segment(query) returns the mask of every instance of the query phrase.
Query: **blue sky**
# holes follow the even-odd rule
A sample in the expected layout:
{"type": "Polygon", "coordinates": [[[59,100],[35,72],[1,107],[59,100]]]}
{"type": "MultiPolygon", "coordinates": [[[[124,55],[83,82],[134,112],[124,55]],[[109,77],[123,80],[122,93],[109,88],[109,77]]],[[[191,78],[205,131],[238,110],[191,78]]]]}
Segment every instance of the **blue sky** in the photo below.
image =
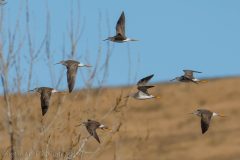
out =
{"type": "MultiPolygon", "coordinates": [[[[69,28],[71,6],[73,6],[74,21],[74,25],[80,20],[80,28],[83,28],[83,33],[78,44],[76,58],[83,62],[88,62],[94,65],[96,60],[99,47],[102,51],[101,65],[104,61],[104,57],[108,47],[108,42],[101,41],[111,35],[115,35],[115,25],[122,11],[125,11],[126,21],[126,32],[127,36],[141,40],[137,42],[117,44],[110,43],[110,47],[114,49],[110,58],[108,78],[104,85],[123,85],[136,83],[137,79],[154,73],[155,75],[153,82],[168,80],[182,74],[182,69],[192,69],[204,72],[198,77],[208,77],[231,76],[239,75],[240,61],[240,9],[239,11],[240,1],[234,0],[229,1],[225,0],[203,0],[199,1],[185,0],[150,0],[130,0],[115,1],[109,0],[94,1],[84,0],[68,0],[48,1],[47,0],[39,1],[34,0],[29,3],[31,30],[34,41],[34,45],[38,46],[45,33],[46,19],[46,8],[47,4],[50,11],[51,41],[51,53],[54,64],[62,59],[62,50],[63,42],[66,46],[66,56],[70,53],[68,32],[69,28]],[[75,16],[80,12],[80,19],[75,16]],[[129,80],[129,67],[131,76],[129,80]],[[129,66],[129,54],[131,62],[129,66]],[[79,3],[80,8],[77,7],[79,3]]],[[[19,14],[20,16],[20,30],[24,33],[25,25],[25,13],[20,11],[19,8],[25,9],[25,1],[18,1],[8,0],[8,3],[2,7],[5,16],[4,19],[5,32],[14,25],[19,14]]],[[[37,60],[34,66],[32,89],[37,86],[52,86],[46,61],[46,56],[43,50],[37,60]]],[[[25,45],[21,51],[26,55],[22,60],[22,66],[23,82],[27,81],[27,72],[29,67],[28,63],[24,61],[27,56],[28,49],[25,45]]],[[[82,76],[87,77],[88,73],[85,68],[79,72],[77,79],[76,88],[83,87],[82,76]]],[[[55,74],[54,84],[57,79],[64,66],[56,65],[52,66],[55,74]]],[[[60,87],[62,89],[66,89],[66,77],[65,75],[60,87]]],[[[22,90],[26,90],[26,84],[22,84],[22,90]]],[[[10,77],[14,77],[13,71],[10,77]]],[[[98,84],[96,80],[95,85],[98,84]]],[[[97,79],[100,80],[101,76],[97,79]]]]}

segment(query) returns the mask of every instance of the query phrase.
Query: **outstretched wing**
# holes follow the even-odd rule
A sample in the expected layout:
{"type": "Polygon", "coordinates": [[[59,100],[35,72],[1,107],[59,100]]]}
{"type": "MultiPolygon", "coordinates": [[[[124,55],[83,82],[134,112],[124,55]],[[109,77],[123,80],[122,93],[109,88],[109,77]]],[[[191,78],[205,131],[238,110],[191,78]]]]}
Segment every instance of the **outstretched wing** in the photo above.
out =
{"type": "Polygon", "coordinates": [[[97,134],[96,130],[94,130],[93,132],[93,136],[100,144],[100,140],[97,134]]]}
{"type": "Polygon", "coordinates": [[[90,135],[93,136],[100,144],[100,140],[96,132],[96,129],[98,129],[94,126],[89,125],[88,127],[87,125],[87,129],[90,135]]]}
{"type": "Polygon", "coordinates": [[[76,76],[78,68],[78,65],[73,64],[73,65],[68,66],[67,69],[67,80],[68,84],[69,92],[72,92],[73,88],[74,88],[76,76]]]}
{"type": "Polygon", "coordinates": [[[149,95],[148,91],[144,92],[143,91],[139,91],[137,93],[139,98],[140,97],[148,97],[150,94],[149,95]]]}
{"type": "Polygon", "coordinates": [[[137,89],[142,92],[146,94],[149,94],[147,90],[150,88],[155,87],[153,86],[138,86],[138,88],[137,89]]]}
{"type": "Polygon", "coordinates": [[[120,34],[121,35],[124,37],[125,37],[125,16],[123,11],[117,22],[116,27],[116,35],[120,34]]]}
{"type": "Polygon", "coordinates": [[[5,5],[7,2],[4,0],[0,0],[0,5],[5,5]]]}
{"type": "MultiPolygon", "coordinates": [[[[145,77],[139,80],[137,84],[139,86],[143,86],[148,83],[148,82],[154,75],[153,73],[152,75],[145,77]]],[[[151,87],[150,86],[150,88],[151,88],[151,87]]]]}
{"type": "Polygon", "coordinates": [[[191,79],[195,78],[193,77],[193,73],[202,73],[202,72],[191,70],[183,70],[184,74],[184,76],[190,79],[191,79]]]}
{"type": "Polygon", "coordinates": [[[189,70],[183,70],[184,72],[184,77],[191,79],[193,79],[193,71],[189,70]]]}
{"type": "Polygon", "coordinates": [[[41,106],[42,112],[42,116],[44,116],[48,110],[49,105],[51,96],[51,92],[43,91],[42,91],[40,99],[41,99],[41,106]]]}
{"type": "Polygon", "coordinates": [[[208,130],[210,123],[212,115],[213,114],[208,113],[210,114],[202,114],[201,117],[201,124],[202,134],[203,134],[208,130]]]}

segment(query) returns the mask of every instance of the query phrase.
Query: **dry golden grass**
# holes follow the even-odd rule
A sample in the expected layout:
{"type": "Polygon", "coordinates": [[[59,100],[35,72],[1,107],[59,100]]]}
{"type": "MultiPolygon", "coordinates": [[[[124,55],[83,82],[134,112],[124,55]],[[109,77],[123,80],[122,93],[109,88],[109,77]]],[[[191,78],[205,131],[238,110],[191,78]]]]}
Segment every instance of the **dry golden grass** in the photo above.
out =
{"type": "MultiPolygon", "coordinates": [[[[102,142],[100,145],[92,137],[88,139],[81,153],[74,159],[96,159],[100,160],[113,159],[136,160],[174,160],[178,159],[193,160],[236,160],[240,159],[240,141],[239,137],[240,133],[240,128],[239,124],[240,120],[240,78],[227,78],[221,79],[211,80],[207,83],[197,85],[193,84],[178,83],[172,84],[159,84],[149,91],[156,95],[160,95],[161,99],[138,101],[133,99],[129,99],[127,106],[117,107],[116,111],[111,112],[111,108],[115,105],[117,97],[121,95],[125,96],[131,89],[126,87],[122,88],[105,88],[101,90],[83,90],[71,94],[61,95],[53,95],[51,101],[51,105],[46,115],[42,119],[41,114],[39,97],[37,94],[19,95],[12,95],[11,100],[14,116],[15,142],[15,148],[18,159],[30,156],[30,159],[66,159],[67,155],[76,153],[83,141],[88,135],[87,130],[83,127],[76,127],[80,122],[89,118],[99,120],[113,128],[122,123],[119,132],[114,133],[98,130],[98,133],[102,142]],[[208,109],[226,115],[226,118],[214,118],[206,135],[202,135],[200,128],[200,118],[187,114],[200,107],[208,109]]],[[[0,103],[1,114],[0,119],[0,151],[3,159],[9,159],[8,154],[3,154],[9,150],[9,138],[7,132],[7,126],[4,103],[0,103]]],[[[121,102],[123,105],[124,97],[121,102]]],[[[3,102],[2,96],[0,101],[3,102]]]]}

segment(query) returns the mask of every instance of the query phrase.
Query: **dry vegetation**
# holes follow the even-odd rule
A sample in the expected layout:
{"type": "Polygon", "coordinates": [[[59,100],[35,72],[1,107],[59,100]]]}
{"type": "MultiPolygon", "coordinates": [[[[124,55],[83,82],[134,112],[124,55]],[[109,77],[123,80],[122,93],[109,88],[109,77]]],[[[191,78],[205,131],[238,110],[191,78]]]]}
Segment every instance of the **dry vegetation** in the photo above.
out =
{"type": "MultiPolygon", "coordinates": [[[[86,102],[85,90],[81,90],[72,94],[62,95],[55,94],[52,99],[50,108],[46,115],[42,119],[38,94],[18,95],[10,95],[13,108],[14,117],[13,121],[15,132],[15,151],[18,158],[35,159],[70,159],[76,154],[75,159],[117,159],[138,159],[136,160],[145,159],[168,159],[172,160],[178,158],[182,159],[203,160],[209,160],[216,159],[220,160],[239,159],[240,155],[239,149],[240,141],[237,136],[240,134],[240,128],[238,122],[240,119],[239,101],[240,91],[240,78],[228,78],[222,79],[211,80],[207,83],[198,85],[192,84],[158,84],[155,88],[151,90],[155,95],[159,95],[163,98],[159,100],[154,100],[138,101],[130,98],[125,106],[124,98],[120,99],[118,98],[127,94],[131,88],[104,88],[100,90],[97,89],[88,91],[91,98],[86,102]],[[217,118],[212,121],[209,131],[205,135],[201,135],[199,118],[188,114],[198,107],[206,108],[227,115],[227,118],[217,118]],[[76,125],[89,118],[98,120],[113,128],[113,133],[106,131],[98,131],[102,143],[99,145],[93,137],[88,138],[88,133],[84,127],[76,127],[76,125]],[[119,101],[120,100],[120,104],[116,105],[119,101]]],[[[1,123],[0,130],[0,148],[3,159],[7,159],[10,145],[8,135],[7,123],[1,123]]],[[[5,122],[4,104],[0,103],[1,115],[1,122],[5,122]]]]}
{"type": "MultiPolygon", "coordinates": [[[[143,159],[170,160],[183,159],[190,160],[237,160],[240,156],[239,148],[240,142],[238,138],[240,131],[238,120],[240,120],[239,100],[240,92],[240,78],[228,78],[211,80],[207,83],[197,85],[180,83],[168,84],[159,84],[150,91],[155,95],[160,95],[162,99],[140,101],[124,98],[129,92],[133,91],[133,87],[109,88],[104,88],[108,77],[109,64],[114,46],[110,43],[106,43],[105,51],[99,42],[96,54],[92,69],[85,71],[79,70],[78,78],[82,77],[84,84],[83,89],[70,94],[57,93],[52,95],[50,107],[46,115],[42,118],[39,95],[35,94],[22,92],[36,87],[34,68],[41,67],[34,64],[42,58],[49,70],[49,78],[54,88],[58,89],[62,81],[66,80],[65,69],[60,73],[58,78],[53,68],[54,60],[54,49],[51,45],[51,13],[46,1],[46,14],[44,20],[46,22],[45,33],[41,38],[35,38],[32,13],[29,4],[29,0],[23,0],[16,14],[16,22],[10,25],[6,21],[4,8],[1,8],[0,25],[0,90],[3,94],[0,97],[0,160],[13,159],[37,160],[42,159],[80,159],[91,160],[112,159],[139,160],[143,159]],[[227,118],[217,118],[213,120],[209,130],[205,135],[201,135],[199,118],[188,114],[198,107],[206,108],[227,115],[227,118]],[[90,136],[83,126],[75,127],[87,119],[93,119],[101,122],[112,128],[112,132],[97,130],[102,143],[98,144],[96,140],[90,136]],[[98,88],[92,88],[97,82],[98,88]]],[[[62,59],[83,59],[88,62],[88,53],[78,53],[79,41],[84,31],[84,25],[81,20],[80,9],[80,2],[71,1],[70,15],[66,34],[63,39],[62,54],[62,59]],[[76,22],[73,17],[77,18],[76,22]]],[[[101,41],[101,25],[106,18],[109,24],[108,17],[102,17],[99,12],[99,26],[95,29],[99,30],[99,41],[101,41]]],[[[128,80],[132,79],[133,75],[129,45],[128,47],[129,61],[128,80]]]]}

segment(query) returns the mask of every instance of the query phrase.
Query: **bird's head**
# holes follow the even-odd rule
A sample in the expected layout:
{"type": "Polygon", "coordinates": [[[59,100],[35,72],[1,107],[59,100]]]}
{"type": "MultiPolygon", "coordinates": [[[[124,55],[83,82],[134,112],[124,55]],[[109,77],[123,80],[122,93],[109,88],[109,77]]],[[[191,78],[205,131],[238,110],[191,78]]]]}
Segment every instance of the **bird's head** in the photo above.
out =
{"type": "Polygon", "coordinates": [[[201,112],[200,109],[198,109],[195,111],[188,114],[193,114],[199,116],[201,116],[201,112]]]}
{"type": "Polygon", "coordinates": [[[169,80],[172,81],[178,80],[176,81],[178,81],[182,78],[180,77],[174,77],[176,78],[169,80]]]}
{"type": "Polygon", "coordinates": [[[86,121],[81,123],[77,125],[76,124],[76,128],[78,126],[87,126],[88,122],[89,121],[86,121]]]}
{"type": "Polygon", "coordinates": [[[67,65],[66,61],[63,60],[55,64],[61,64],[65,66],[67,66],[67,65]]]}
{"type": "Polygon", "coordinates": [[[34,89],[27,91],[30,92],[36,92],[40,93],[41,92],[41,88],[34,88],[34,89]]]}
{"type": "Polygon", "coordinates": [[[80,125],[86,126],[87,124],[87,122],[82,122],[80,125]]]}
{"type": "Polygon", "coordinates": [[[106,40],[110,41],[113,41],[114,39],[114,37],[109,37],[103,40],[104,41],[108,41],[106,40]]]}
{"type": "Polygon", "coordinates": [[[127,98],[134,97],[136,93],[129,93],[128,95],[123,98],[127,98]]]}
{"type": "Polygon", "coordinates": [[[200,109],[197,109],[197,110],[192,113],[199,116],[201,116],[201,112],[200,109]]]}

